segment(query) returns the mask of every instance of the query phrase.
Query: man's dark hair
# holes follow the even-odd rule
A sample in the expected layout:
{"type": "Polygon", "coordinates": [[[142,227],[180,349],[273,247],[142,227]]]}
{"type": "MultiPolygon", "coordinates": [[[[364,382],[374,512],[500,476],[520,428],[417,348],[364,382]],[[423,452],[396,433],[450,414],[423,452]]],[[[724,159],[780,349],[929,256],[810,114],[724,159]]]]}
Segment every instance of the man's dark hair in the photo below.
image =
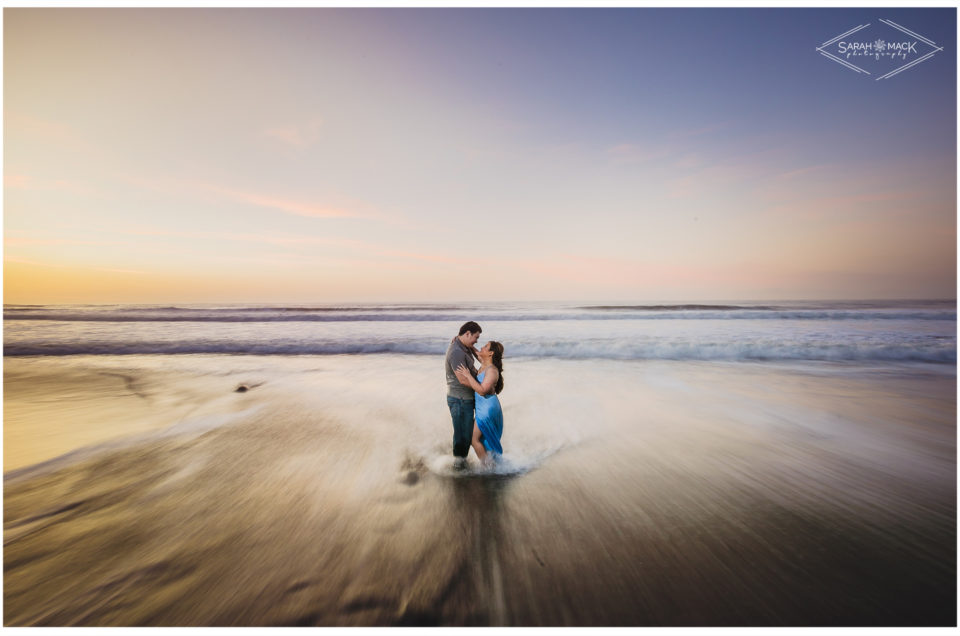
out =
{"type": "Polygon", "coordinates": [[[470,321],[463,324],[460,329],[458,336],[462,336],[463,334],[468,332],[473,333],[478,333],[482,332],[481,327],[475,321],[470,321]]]}

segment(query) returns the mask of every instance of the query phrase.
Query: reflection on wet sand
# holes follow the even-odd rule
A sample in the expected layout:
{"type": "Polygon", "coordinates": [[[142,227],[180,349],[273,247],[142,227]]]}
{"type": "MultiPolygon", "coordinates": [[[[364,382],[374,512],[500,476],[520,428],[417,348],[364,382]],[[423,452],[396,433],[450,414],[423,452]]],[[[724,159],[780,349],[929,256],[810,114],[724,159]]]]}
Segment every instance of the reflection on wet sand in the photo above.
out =
{"type": "Polygon", "coordinates": [[[452,515],[458,522],[471,555],[468,561],[470,566],[471,592],[475,598],[474,604],[479,614],[471,623],[479,625],[505,626],[510,624],[505,595],[504,576],[504,566],[501,562],[501,545],[504,541],[501,519],[503,512],[502,501],[509,484],[516,476],[485,475],[472,478],[453,479],[450,490],[452,515]]]}

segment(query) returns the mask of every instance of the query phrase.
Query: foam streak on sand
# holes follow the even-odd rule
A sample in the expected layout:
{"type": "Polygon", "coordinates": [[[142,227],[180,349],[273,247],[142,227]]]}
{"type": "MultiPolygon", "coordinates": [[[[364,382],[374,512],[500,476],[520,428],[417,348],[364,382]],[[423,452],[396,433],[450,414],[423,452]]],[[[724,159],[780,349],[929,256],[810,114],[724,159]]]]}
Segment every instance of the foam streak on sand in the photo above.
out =
{"type": "Polygon", "coordinates": [[[5,463],[14,466],[23,439],[33,439],[29,460],[4,476],[4,624],[9,625],[953,625],[956,617],[956,376],[939,367],[604,360],[515,359],[506,366],[504,463],[492,470],[451,471],[451,435],[437,356],[273,356],[205,356],[6,358],[5,463]],[[64,453],[54,427],[65,421],[98,421],[103,425],[78,442],[89,450],[45,466],[37,464],[64,453]]]}

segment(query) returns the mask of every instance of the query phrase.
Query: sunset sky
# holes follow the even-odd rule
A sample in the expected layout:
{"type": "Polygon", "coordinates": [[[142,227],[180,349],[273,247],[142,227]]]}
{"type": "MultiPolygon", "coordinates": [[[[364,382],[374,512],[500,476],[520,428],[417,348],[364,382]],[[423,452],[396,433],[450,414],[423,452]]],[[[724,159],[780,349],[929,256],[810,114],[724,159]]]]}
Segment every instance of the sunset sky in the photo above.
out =
{"type": "Polygon", "coordinates": [[[500,300],[729,300],[956,297],[956,9],[821,9],[6,9],[4,13],[4,303],[334,302],[500,300]],[[815,52],[818,45],[863,23],[877,29],[880,18],[893,20],[945,48],[943,53],[885,80],[859,74],[815,52]]]}

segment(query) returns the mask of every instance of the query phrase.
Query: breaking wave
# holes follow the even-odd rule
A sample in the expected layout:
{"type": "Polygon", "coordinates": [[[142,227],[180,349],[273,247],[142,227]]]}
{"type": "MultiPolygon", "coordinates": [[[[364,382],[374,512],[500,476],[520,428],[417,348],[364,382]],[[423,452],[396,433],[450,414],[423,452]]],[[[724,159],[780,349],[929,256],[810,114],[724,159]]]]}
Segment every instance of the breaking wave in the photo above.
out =
{"type": "MultiPolygon", "coordinates": [[[[852,342],[815,340],[794,342],[765,339],[728,341],[691,340],[687,341],[660,341],[654,338],[590,341],[511,341],[511,357],[551,358],[567,359],[767,361],[784,360],[836,361],[866,361],[956,363],[956,347],[954,338],[925,335],[906,342],[889,342],[881,338],[868,342],[852,342]]],[[[448,346],[444,340],[350,341],[273,342],[235,340],[214,342],[202,340],[111,342],[19,342],[5,345],[4,356],[19,356],[174,354],[297,355],[348,355],[383,354],[442,355],[448,346]]]]}

